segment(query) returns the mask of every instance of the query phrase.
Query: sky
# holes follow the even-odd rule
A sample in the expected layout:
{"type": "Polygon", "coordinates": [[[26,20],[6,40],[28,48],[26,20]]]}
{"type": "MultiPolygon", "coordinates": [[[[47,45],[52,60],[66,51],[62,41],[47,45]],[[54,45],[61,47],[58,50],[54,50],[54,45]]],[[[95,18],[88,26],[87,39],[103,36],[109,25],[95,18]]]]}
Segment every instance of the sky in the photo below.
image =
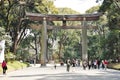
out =
{"type": "Polygon", "coordinates": [[[101,2],[97,3],[96,4],[96,0],[55,0],[54,3],[54,4],[57,8],[61,8],[65,7],[70,8],[76,11],[81,13],[85,13],[85,11],[94,6],[101,5],[102,2],[103,1],[101,0],[101,2]]]}

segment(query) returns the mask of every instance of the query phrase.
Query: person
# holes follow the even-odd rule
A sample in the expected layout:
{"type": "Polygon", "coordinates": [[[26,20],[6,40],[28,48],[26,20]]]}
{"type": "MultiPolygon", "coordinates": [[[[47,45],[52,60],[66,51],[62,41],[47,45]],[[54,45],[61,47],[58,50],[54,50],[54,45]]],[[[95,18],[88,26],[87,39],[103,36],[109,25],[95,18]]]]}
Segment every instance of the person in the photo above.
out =
{"type": "Polygon", "coordinates": [[[55,70],[57,66],[56,65],[55,63],[54,66],[55,70]]]}
{"type": "Polygon", "coordinates": [[[94,69],[94,59],[93,61],[92,59],[91,64],[92,69],[94,69]]]}
{"type": "Polygon", "coordinates": [[[98,69],[100,69],[100,67],[101,61],[99,60],[97,61],[98,69]]]}
{"type": "Polygon", "coordinates": [[[3,74],[6,74],[7,66],[6,62],[5,61],[4,59],[2,63],[3,74]]]}
{"type": "Polygon", "coordinates": [[[72,61],[72,67],[75,67],[76,65],[76,60],[74,58],[72,61]]]}
{"type": "Polygon", "coordinates": [[[108,61],[106,60],[104,60],[105,71],[107,69],[108,61]]]}
{"type": "Polygon", "coordinates": [[[83,60],[82,66],[83,64],[83,69],[86,70],[87,65],[87,61],[85,60],[83,60]]]}
{"type": "Polygon", "coordinates": [[[80,68],[80,60],[78,60],[78,65],[80,68]]]}
{"type": "Polygon", "coordinates": [[[64,66],[64,63],[62,59],[60,62],[61,67],[62,66],[64,66]]]}
{"type": "Polygon", "coordinates": [[[102,64],[102,69],[106,68],[105,67],[104,64],[104,60],[102,60],[101,66],[102,64]]]}
{"type": "Polygon", "coordinates": [[[88,64],[88,68],[90,71],[92,63],[91,60],[89,60],[88,64]]]}
{"type": "Polygon", "coordinates": [[[71,62],[69,58],[66,62],[67,68],[68,73],[70,70],[70,68],[71,62]]]}

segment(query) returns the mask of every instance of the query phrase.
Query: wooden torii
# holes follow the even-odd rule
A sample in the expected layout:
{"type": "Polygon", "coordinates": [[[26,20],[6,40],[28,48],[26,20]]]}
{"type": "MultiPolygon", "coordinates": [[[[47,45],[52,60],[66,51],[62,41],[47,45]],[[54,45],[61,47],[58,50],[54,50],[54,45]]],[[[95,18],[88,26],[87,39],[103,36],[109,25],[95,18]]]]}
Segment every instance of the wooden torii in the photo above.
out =
{"type": "Polygon", "coordinates": [[[43,24],[41,28],[42,30],[42,48],[41,61],[41,65],[44,66],[46,65],[46,55],[47,51],[46,53],[47,47],[47,28],[51,26],[48,26],[46,22],[47,21],[63,21],[63,26],[61,26],[61,29],[67,29],[67,28],[71,29],[69,28],[74,29],[78,29],[81,27],[79,26],[72,26],[74,27],[66,26],[65,22],[66,24],[66,21],[83,21],[82,32],[82,60],[86,60],[87,62],[88,58],[87,43],[87,28],[89,27],[86,27],[86,21],[95,21],[99,19],[99,17],[103,14],[101,13],[88,14],[84,14],[76,15],[77,14],[73,15],[59,15],[49,14],[45,15],[47,14],[32,13],[26,13],[26,17],[28,17],[28,19],[35,21],[43,21],[43,24]]]}

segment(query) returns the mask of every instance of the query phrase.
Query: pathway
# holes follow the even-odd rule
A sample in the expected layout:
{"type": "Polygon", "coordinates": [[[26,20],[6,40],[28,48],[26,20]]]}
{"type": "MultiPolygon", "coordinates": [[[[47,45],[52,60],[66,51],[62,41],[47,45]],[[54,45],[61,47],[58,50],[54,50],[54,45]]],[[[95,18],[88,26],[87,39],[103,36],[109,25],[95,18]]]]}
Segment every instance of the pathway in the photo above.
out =
{"type": "Polygon", "coordinates": [[[36,66],[34,67],[35,66],[31,67],[15,71],[7,73],[7,75],[0,75],[0,80],[120,80],[120,71],[109,69],[105,70],[99,69],[101,70],[96,69],[95,71],[95,69],[91,70],[84,70],[80,67],[72,68],[72,66],[70,72],[68,72],[67,73],[66,68],[65,66],[61,67],[60,66],[56,68],[58,69],[53,69],[55,68],[51,66],[47,67],[42,67],[36,66]]]}

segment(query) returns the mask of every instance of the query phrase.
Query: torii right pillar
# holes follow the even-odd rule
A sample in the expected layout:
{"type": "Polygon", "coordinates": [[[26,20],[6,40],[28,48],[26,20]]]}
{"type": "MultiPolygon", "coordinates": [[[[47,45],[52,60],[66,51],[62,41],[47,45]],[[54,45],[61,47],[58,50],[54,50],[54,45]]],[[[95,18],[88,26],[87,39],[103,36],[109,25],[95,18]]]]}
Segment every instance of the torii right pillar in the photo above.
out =
{"type": "Polygon", "coordinates": [[[87,42],[87,31],[86,22],[86,18],[84,16],[82,24],[83,25],[82,28],[82,62],[83,60],[88,61],[88,52],[87,47],[88,49],[87,42]]]}

